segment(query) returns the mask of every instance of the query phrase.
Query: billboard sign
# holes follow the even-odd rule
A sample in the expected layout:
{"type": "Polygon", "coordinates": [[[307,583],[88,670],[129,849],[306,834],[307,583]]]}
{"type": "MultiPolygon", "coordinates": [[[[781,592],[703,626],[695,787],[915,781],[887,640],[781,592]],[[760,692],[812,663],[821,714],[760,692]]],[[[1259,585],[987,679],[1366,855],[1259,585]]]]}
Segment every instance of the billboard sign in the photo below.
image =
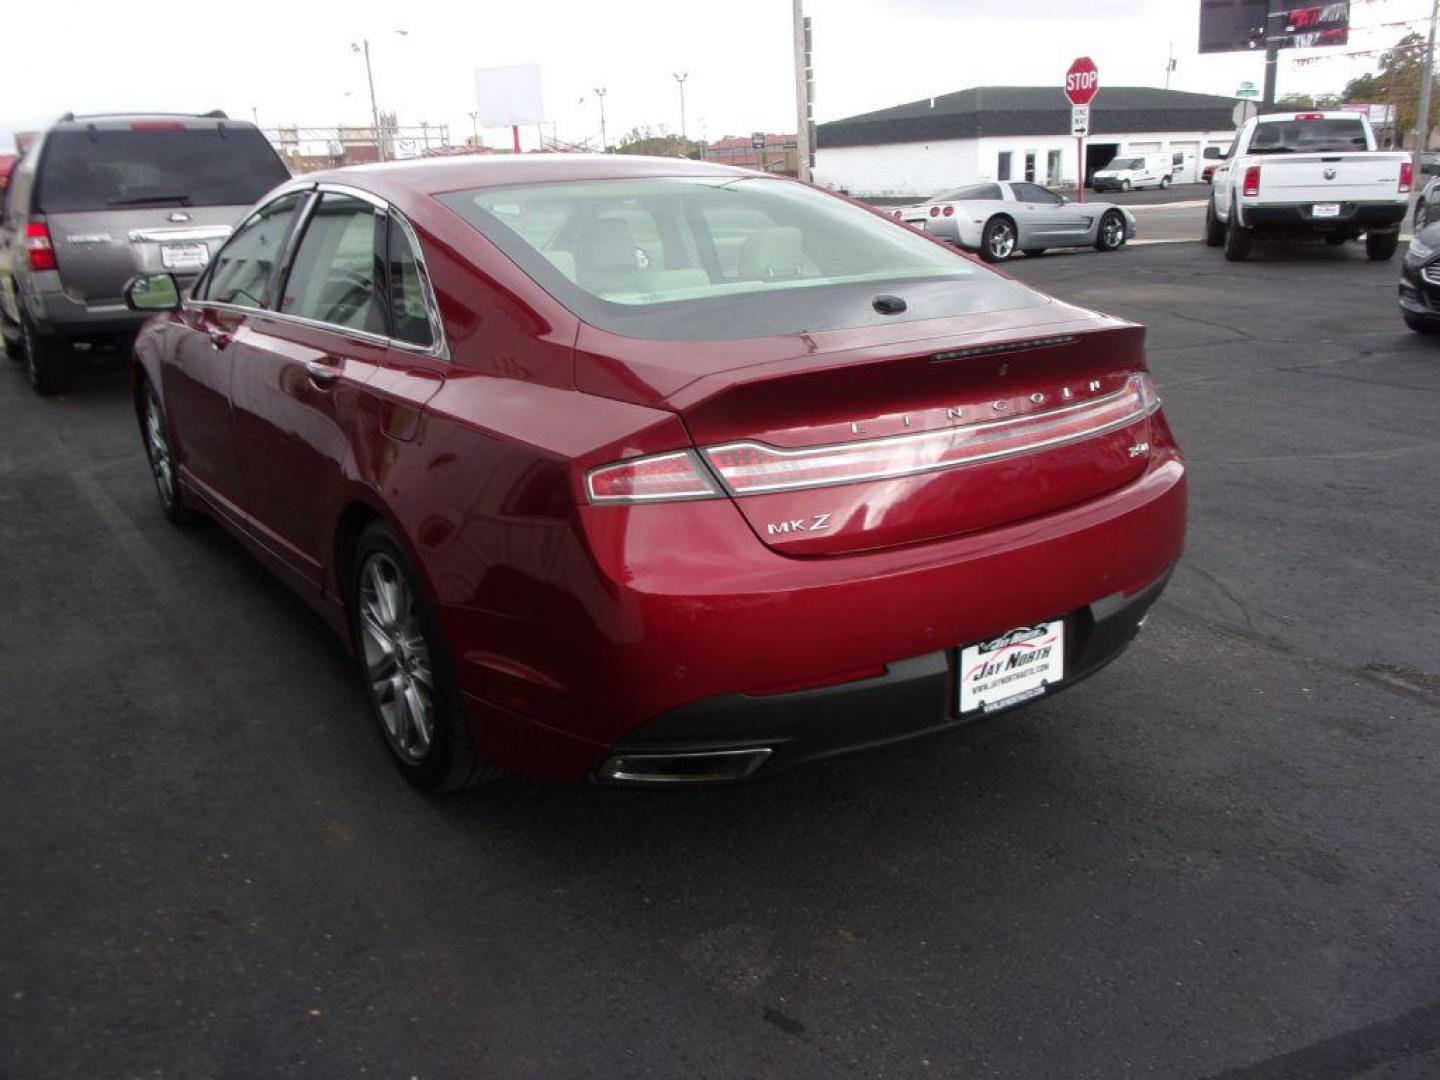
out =
{"type": "Polygon", "coordinates": [[[540,67],[537,63],[480,69],[475,70],[476,99],[481,125],[487,127],[514,127],[520,125],[539,125],[546,120],[540,67]]]}
{"type": "Polygon", "coordinates": [[[1288,0],[1200,0],[1199,52],[1204,53],[1262,50],[1268,45],[1280,48],[1314,48],[1347,44],[1351,9],[1349,0],[1306,4],[1288,0]]]}

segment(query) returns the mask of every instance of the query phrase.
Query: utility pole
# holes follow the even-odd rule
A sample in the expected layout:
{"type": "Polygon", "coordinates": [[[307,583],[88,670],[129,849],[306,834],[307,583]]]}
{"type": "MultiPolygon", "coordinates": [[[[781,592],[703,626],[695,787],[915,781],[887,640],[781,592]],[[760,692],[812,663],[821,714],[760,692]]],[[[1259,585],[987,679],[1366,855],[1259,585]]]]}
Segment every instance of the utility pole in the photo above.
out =
{"type": "Polygon", "coordinates": [[[602,153],[608,152],[608,138],[606,132],[605,99],[607,93],[607,89],[603,87],[596,87],[592,90],[598,97],[600,108],[600,115],[601,137],[602,141],[601,150],[602,153]]]}
{"type": "Polygon", "coordinates": [[[682,143],[688,141],[686,127],[685,104],[685,83],[688,78],[688,72],[672,74],[679,87],[680,118],[681,134],[682,143]]]}
{"type": "Polygon", "coordinates": [[[1423,184],[1423,156],[1428,147],[1430,128],[1430,111],[1432,84],[1434,77],[1434,51],[1438,16],[1440,16],[1440,0],[1433,0],[1427,46],[1424,58],[1422,83],[1418,105],[1417,130],[1412,161],[1412,187],[1418,191],[1423,184]]]}
{"type": "MultiPolygon", "coordinates": [[[[813,72],[811,66],[810,20],[803,14],[802,0],[792,0],[796,111],[796,156],[797,178],[803,182],[809,182],[811,178],[811,166],[814,149],[812,142],[813,90],[813,72]]],[[[763,171],[763,148],[761,158],[763,171]]]]}
{"type": "MultiPolygon", "coordinates": [[[[385,160],[385,147],[380,125],[380,118],[376,101],[368,38],[362,38],[363,45],[363,54],[365,63],[372,115],[372,120],[377,151],[377,158],[381,161],[385,160]]],[[[352,52],[361,53],[362,48],[352,43],[352,52]]]]}
{"type": "Polygon", "coordinates": [[[1173,41],[1169,45],[1169,56],[1166,67],[1165,86],[1166,91],[1170,88],[1171,75],[1176,69],[1178,62],[1173,53],[1173,41]]]}

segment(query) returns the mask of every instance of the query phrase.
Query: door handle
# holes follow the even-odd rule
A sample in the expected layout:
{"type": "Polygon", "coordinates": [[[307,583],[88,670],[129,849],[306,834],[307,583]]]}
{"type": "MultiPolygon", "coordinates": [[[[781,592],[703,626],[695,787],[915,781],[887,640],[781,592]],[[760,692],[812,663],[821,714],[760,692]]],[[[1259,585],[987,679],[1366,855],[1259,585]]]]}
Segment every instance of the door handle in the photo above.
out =
{"type": "Polygon", "coordinates": [[[319,389],[329,389],[339,378],[341,372],[338,368],[316,361],[306,362],[306,372],[310,382],[319,389]]]}

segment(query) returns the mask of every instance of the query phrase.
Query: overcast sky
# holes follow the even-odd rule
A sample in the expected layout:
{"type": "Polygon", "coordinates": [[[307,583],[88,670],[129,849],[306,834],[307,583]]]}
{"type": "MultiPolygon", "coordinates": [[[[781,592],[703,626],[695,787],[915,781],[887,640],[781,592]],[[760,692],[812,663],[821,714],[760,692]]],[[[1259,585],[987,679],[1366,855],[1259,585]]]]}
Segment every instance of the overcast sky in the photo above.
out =
{"type": "MultiPolygon", "coordinates": [[[[267,13],[211,5],[150,6],[84,0],[62,4],[7,4],[5,58],[0,63],[0,147],[8,147],[15,131],[42,126],[64,111],[202,111],[218,107],[239,118],[257,114],[262,125],[369,123],[364,66],[350,43],[369,37],[380,108],[398,111],[401,124],[448,123],[455,142],[470,133],[476,67],[533,62],[542,64],[548,112],[561,139],[598,138],[599,110],[592,88],[604,85],[610,138],[636,125],[681,127],[675,72],[686,72],[687,129],[692,138],[794,130],[789,0],[725,0],[701,4],[672,0],[554,0],[477,4],[425,0],[283,5],[267,13]]],[[[1083,53],[1096,60],[1103,85],[1163,85],[1170,43],[1180,63],[1170,85],[1180,89],[1233,95],[1242,81],[1262,82],[1262,59],[1250,53],[1199,58],[1196,51],[1199,0],[807,0],[814,25],[817,118],[823,121],[977,85],[1058,85],[1071,59],[1083,53]]],[[[1346,49],[1282,53],[1279,92],[1339,90],[1350,77],[1374,68],[1374,59],[1337,56],[1346,49]],[[1324,55],[1320,62],[1298,67],[1294,59],[1324,55]]],[[[1379,25],[1429,16],[1429,0],[1353,0],[1351,50],[1387,46],[1409,27],[1379,25]]],[[[488,143],[507,145],[508,132],[483,131],[488,143]]]]}

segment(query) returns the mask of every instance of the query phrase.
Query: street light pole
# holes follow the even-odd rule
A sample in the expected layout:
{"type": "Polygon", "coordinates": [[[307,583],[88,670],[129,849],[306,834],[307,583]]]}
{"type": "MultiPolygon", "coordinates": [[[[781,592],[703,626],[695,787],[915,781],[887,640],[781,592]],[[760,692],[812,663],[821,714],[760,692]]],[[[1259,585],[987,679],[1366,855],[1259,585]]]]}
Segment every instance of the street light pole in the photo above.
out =
{"type": "Polygon", "coordinates": [[[608,140],[606,131],[605,98],[607,93],[607,89],[603,87],[596,87],[592,90],[598,97],[600,108],[600,120],[602,143],[601,150],[602,154],[608,151],[608,140]]]}
{"type": "Polygon", "coordinates": [[[682,142],[688,141],[686,129],[685,104],[685,83],[688,78],[688,72],[686,73],[675,73],[673,76],[677,83],[679,88],[681,131],[682,142]]]}
{"type": "Polygon", "coordinates": [[[362,38],[363,48],[352,43],[351,47],[353,52],[359,53],[363,51],[372,113],[372,121],[377,151],[377,158],[381,161],[385,160],[384,140],[380,125],[380,119],[376,101],[368,38],[362,38]]]}
{"type": "Polygon", "coordinates": [[[1438,16],[1440,16],[1440,0],[1433,0],[1429,32],[1423,67],[1423,78],[1418,105],[1417,129],[1412,161],[1413,180],[1412,186],[1419,191],[1423,176],[1423,156],[1428,147],[1430,128],[1430,111],[1432,87],[1434,76],[1434,51],[1438,16]]]}
{"type": "Polygon", "coordinates": [[[479,115],[478,111],[472,111],[467,114],[472,119],[472,129],[474,140],[474,144],[477,148],[480,143],[480,138],[478,132],[478,121],[479,115]]]}

